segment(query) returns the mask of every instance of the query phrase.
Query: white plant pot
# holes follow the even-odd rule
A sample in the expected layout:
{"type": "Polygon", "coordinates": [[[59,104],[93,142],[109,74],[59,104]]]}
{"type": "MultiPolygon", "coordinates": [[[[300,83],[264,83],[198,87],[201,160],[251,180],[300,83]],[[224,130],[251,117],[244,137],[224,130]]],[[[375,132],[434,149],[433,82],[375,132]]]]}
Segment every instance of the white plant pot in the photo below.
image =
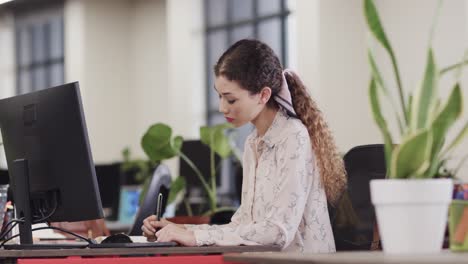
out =
{"type": "Polygon", "coordinates": [[[371,180],[370,184],[371,200],[374,205],[381,239],[384,252],[393,254],[410,253],[435,253],[441,251],[447,222],[448,211],[448,207],[452,199],[453,183],[451,179],[380,179],[378,180],[371,180]]]}

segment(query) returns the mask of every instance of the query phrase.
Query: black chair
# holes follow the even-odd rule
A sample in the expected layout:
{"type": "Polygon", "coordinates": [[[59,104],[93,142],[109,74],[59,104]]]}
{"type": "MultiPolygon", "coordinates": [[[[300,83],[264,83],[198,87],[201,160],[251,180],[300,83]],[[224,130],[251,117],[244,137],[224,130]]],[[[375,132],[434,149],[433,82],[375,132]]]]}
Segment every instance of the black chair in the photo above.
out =
{"type": "Polygon", "coordinates": [[[157,205],[157,198],[160,192],[163,196],[163,203],[161,208],[162,214],[164,213],[167,203],[168,196],[171,183],[171,177],[169,169],[165,164],[159,164],[155,170],[147,192],[141,205],[136,215],[135,220],[128,234],[132,236],[138,236],[142,234],[141,227],[145,218],[155,213],[157,205]]]}
{"type": "Polygon", "coordinates": [[[370,199],[370,191],[369,182],[373,179],[384,179],[386,175],[386,167],[383,144],[357,146],[348,151],[344,157],[345,168],[347,173],[348,181],[347,191],[343,195],[336,208],[332,208],[330,213],[336,246],[336,249],[340,251],[353,250],[366,250],[375,249],[379,242],[378,234],[376,228],[376,219],[374,209],[370,199]]]}

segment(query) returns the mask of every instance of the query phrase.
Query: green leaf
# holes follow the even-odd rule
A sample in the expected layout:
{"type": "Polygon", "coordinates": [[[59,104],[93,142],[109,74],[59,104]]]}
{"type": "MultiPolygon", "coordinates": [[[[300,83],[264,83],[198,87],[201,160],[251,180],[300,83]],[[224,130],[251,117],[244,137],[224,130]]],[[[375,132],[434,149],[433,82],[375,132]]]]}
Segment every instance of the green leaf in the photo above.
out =
{"type": "Polygon", "coordinates": [[[400,76],[398,67],[394,53],[389,41],[386,35],[382,25],[376,8],[374,4],[373,0],[364,0],[364,12],[365,16],[369,29],[374,36],[378,41],[385,49],[388,53],[391,59],[394,72],[398,88],[399,95],[402,113],[404,114],[405,122],[408,123],[409,121],[406,115],[406,106],[405,101],[403,95],[403,89],[400,76]]]}
{"type": "Polygon", "coordinates": [[[465,125],[457,135],[453,141],[448,146],[444,151],[444,152],[443,156],[447,155],[447,154],[458,146],[468,135],[468,121],[465,125]]]}
{"type": "Polygon", "coordinates": [[[390,102],[395,114],[395,118],[396,118],[400,133],[403,133],[403,124],[398,111],[397,108],[396,104],[391,96],[389,91],[384,81],[376,63],[373,55],[371,50],[369,48],[368,50],[368,58],[371,69],[372,75],[376,82],[376,86],[381,87],[381,89],[386,97],[390,102]]]}
{"type": "Polygon", "coordinates": [[[393,54],[393,52],[390,44],[387,38],[382,25],[376,8],[374,4],[373,0],[365,0],[364,3],[364,10],[366,21],[371,32],[374,36],[384,47],[388,52],[393,54]]]}
{"type": "MultiPolygon", "coordinates": [[[[412,120],[413,116],[413,112],[412,110],[413,104],[414,98],[413,100],[413,95],[410,94],[409,97],[408,104],[406,109],[407,109],[406,115],[408,118],[408,120],[412,120]]],[[[409,134],[409,131],[405,131],[405,133],[408,132],[409,134]]],[[[407,130],[409,130],[408,128],[407,126],[407,130]]]]}
{"type": "Polygon", "coordinates": [[[147,155],[152,161],[157,162],[162,160],[169,159],[177,155],[180,151],[181,146],[183,141],[183,138],[179,136],[173,139],[172,136],[172,129],[165,124],[157,123],[149,128],[143,137],[141,143],[143,149],[147,155]]]}
{"type": "Polygon", "coordinates": [[[446,73],[456,69],[457,70],[456,77],[457,82],[460,82],[460,78],[464,67],[468,62],[467,57],[468,59],[468,49],[466,49],[464,53],[464,55],[460,63],[455,64],[447,67],[441,70],[440,73],[441,76],[446,73]]]}
{"type": "Polygon", "coordinates": [[[180,153],[183,143],[183,137],[179,136],[175,136],[171,141],[171,145],[172,149],[176,154],[179,153],[180,153]]]}
{"type": "Polygon", "coordinates": [[[372,78],[370,83],[369,90],[369,96],[372,112],[374,119],[378,126],[382,134],[384,141],[385,145],[384,147],[385,151],[385,155],[387,167],[387,175],[390,175],[391,168],[390,164],[393,148],[393,141],[386,122],[382,114],[378,97],[377,91],[377,87],[374,79],[372,78]]]}
{"type": "Polygon", "coordinates": [[[168,197],[167,204],[169,204],[175,201],[180,192],[184,192],[186,188],[186,181],[184,177],[180,176],[179,176],[172,182],[169,193],[168,197]]]}
{"type": "Polygon", "coordinates": [[[464,60],[463,62],[457,63],[446,67],[441,70],[440,71],[439,73],[441,76],[444,75],[449,72],[456,69],[459,69],[460,67],[465,65],[468,64],[468,60],[464,60]]]}
{"type": "Polygon", "coordinates": [[[432,136],[428,130],[424,128],[421,132],[411,135],[402,142],[394,151],[391,164],[392,168],[390,178],[414,178],[423,177],[425,171],[429,168],[430,162],[430,155],[432,136]]]}
{"type": "Polygon", "coordinates": [[[437,89],[438,75],[436,65],[434,59],[433,52],[432,48],[430,48],[427,55],[427,62],[423,82],[421,86],[418,89],[413,98],[412,112],[413,114],[411,122],[411,127],[415,131],[428,126],[430,122],[430,116],[436,100],[437,98],[437,89]]]}
{"type": "Polygon", "coordinates": [[[434,161],[437,159],[445,141],[446,135],[449,129],[461,115],[463,110],[462,109],[463,106],[461,90],[459,84],[456,84],[451,93],[447,101],[440,112],[436,117],[432,125],[433,137],[433,141],[431,153],[431,160],[434,161]]]}
{"type": "Polygon", "coordinates": [[[200,128],[201,142],[207,145],[217,154],[222,158],[227,158],[232,153],[232,149],[228,138],[225,133],[225,130],[233,127],[230,123],[225,123],[210,127],[206,126],[200,128]]]}

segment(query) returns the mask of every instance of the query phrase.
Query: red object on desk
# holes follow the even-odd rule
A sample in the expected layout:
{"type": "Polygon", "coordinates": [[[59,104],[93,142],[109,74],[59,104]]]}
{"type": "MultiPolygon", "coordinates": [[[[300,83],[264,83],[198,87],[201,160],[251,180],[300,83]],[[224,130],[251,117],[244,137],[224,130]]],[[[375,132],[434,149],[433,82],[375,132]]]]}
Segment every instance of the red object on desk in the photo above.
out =
{"type": "Polygon", "coordinates": [[[223,259],[223,255],[212,255],[206,256],[195,255],[191,256],[164,256],[142,257],[95,257],[89,258],[75,257],[47,259],[18,259],[17,264],[136,264],[134,263],[143,264],[191,264],[197,263],[210,264],[237,264],[234,262],[225,262],[223,259]]]}

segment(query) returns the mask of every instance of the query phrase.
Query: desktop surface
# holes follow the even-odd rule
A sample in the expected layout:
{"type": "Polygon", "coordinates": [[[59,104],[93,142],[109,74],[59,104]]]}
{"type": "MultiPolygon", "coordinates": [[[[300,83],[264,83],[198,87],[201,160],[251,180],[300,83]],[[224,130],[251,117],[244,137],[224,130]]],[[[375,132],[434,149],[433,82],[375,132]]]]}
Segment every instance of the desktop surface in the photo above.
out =
{"type": "Polygon", "coordinates": [[[229,253],[252,252],[265,252],[278,251],[281,249],[276,246],[214,246],[192,247],[179,246],[175,247],[129,248],[93,248],[71,249],[63,249],[59,250],[53,249],[29,250],[4,250],[0,249],[0,259],[5,258],[10,258],[14,259],[21,258],[64,257],[75,256],[124,256],[147,255],[152,255],[163,254],[167,255],[174,254],[218,254],[229,253]]]}

